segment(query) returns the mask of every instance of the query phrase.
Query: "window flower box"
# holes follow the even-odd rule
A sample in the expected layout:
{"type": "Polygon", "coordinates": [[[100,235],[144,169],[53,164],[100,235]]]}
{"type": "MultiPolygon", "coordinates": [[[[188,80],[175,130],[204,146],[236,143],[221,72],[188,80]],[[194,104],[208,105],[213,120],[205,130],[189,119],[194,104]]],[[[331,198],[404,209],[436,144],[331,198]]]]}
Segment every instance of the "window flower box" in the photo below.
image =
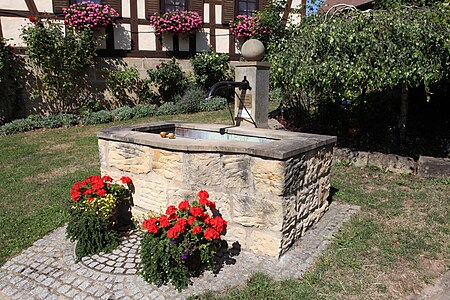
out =
{"type": "Polygon", "coordinates": [[[197,12],[187,11],[174,11],[172,12],[167,12],[163,14],[158,14],[150,17],[150,25],[154,27],[156,35],[160,36],[165,33],[171,33],[175,35],[185,33],[192,34],[202,29],[203,24],[203,20],[197,12]]]}

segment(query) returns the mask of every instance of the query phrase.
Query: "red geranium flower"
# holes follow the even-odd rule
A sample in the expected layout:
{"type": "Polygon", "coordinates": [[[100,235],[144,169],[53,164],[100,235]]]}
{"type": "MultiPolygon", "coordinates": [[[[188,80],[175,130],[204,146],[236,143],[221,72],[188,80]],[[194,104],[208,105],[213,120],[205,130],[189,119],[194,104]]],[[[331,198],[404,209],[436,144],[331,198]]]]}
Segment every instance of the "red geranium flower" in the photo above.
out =
{"type": "Polygon", "coordinates": [[[30,16],[29,19],[30,22],[34,23],[36,20],[34,16],[30,16]]]}
{"type": "Polygon", "coordinates": [[[163,215],[159,217],[159,224],[161,228],[164,228],[170,226],[170,222],[168,217],[163,215]]]}
{"type": "Polygon", "coordinates": [[[178,206],[179,209],[181,210],[185,210],[189,209],[190,205],[188,201],[187,200],[183,200],[185,201],[180,202],[178,206]]]}
{"type": "Polygon", "coordinates": [[[167,231],[167,237],[170,238],[174,238],[172,239],[178,238],[178,232],[175,227],[171,228],[167,231]]]}
{"type": "Polygon", "coordinates": [[[123,184],[131,184],[132,182],[131,178],[127,176],[123,176],[119,179],[121,180],[123,184]]]}
{"type": "Polygon", "coordinates": [[[189,220],[187,221],[190,226],[192,226],[196,219],[197,218],[195,218],[191,216],[187,219],[189,220]]]}
{"type": "Polygon", "coordinates": [[[192,216],[196,217],[202,214],[203,212],[203,208],[196,206],[192,207],[189,211],[189,212],[192,216]]]}
{"type": "Polygon", "coordinates": [[[215,216],[217,217],[212,218],[209,220],[209,224],[216,230],[220,233],[224,232],[227,227],[227,223],[224,219],[219,216],[215,216]]]}
{"type": "Polygon", "coordinates": [[[100,190],[99,190],[96,192],[98,196],[99,195],[100,197],[104,197],[106,194],[106,190],[102,189],[100,190]]]}
{"type": "Polygon", "coordinates": [[[170,205],[167,209],[166,211],[166,215],[171,215],[175,213],[176,213],[177,209],[174,205],[170,205]]]}
{"type": "Polygon", "coordinates": [[[112,179],[111,177],[106,175],[107,176],[103,176],[102,179],[102,181],[108,182],[112,182],[113,181],[113,177],[112,179]]]}
{"type": "Polygon", "coordinates": [[[194,226],[193,230],[192,228],[192,233],[194,234],[198,234],[202,232],[202,228],[201,227],[197,225],[198,226],[194,226]]]}
{"type": "Polygon", "coordinates": [[[206,240],[216,240],[220,238],[220,234],[215,230],[211,228],[206,228],[204,232],[204,236],[206,240]]]}
{"type": "Polygon", "coordinates": [[[200,204],[205,205],[201,202],[207,200],[209,197],[209,195],[207,191],[205,190],[200,190],[198,194],[198,196],[200,200],[200,204]]]}

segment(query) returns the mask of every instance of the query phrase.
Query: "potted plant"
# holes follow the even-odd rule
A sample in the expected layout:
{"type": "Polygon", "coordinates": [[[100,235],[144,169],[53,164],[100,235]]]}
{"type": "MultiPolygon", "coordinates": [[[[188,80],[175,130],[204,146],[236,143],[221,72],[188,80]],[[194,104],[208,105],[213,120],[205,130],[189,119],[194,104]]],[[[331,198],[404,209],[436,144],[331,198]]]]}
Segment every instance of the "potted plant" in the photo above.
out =
{"type": "Polygon", "coordinates": [[[171,33],[175,35],[184,33],[193,34],[197,31],[202,29],[203,24],[203,20],[201,16],[196,12],[188,11],[174,11],[172,12],[168,12],[161,14],[156,14],[150,17],[150,25],[155,28],[155,34],[160,36],[165,33],[171,33]]]}
{"type": "Polygon", "coordinates": [[[202,190],[198,194],[199,200],[190,203],[186,200],[179,203],[178,207],[169,206],[164,214],[144,220],[142,227],[145,231],[141,243],[141,273],[146,281],[153,283],[159,286],[170,281],[178,290],[188,287],[191,277],[199,274],[204,266],[208,266],[210,270],[215,270],[214,257],[220,243],[220,236],[225,233],[227,225],[226,221],[218,215],[212,213],[217,213],[215,203],[209,200],[207,191],[202,190]]]}
{"type": "Polygon", "coordinates": [[[243,43],[249,39],[253,38],[256,39],[263,40],[265,36],[269,35],[271,31],[270,28],[261,23],[259,16],[253,16],[237,15],[230,23],[230,31],[236,38],[238,42],[238,45],[242,46],[243,43]]]}
{"type": "Polygon", "coordinates": [[[65,16],[64,24],[76,29],[77,31],[88,30],[98,30],[107,26],[114,23],[116,19],[119,15],[117,11],[113,8],[107,5],[97,4],[90,2],[84,2],[70,5],[68,8],[63,8],[63,12],[65,16]]]}
{"type": "Polygon", "coordinates": [[[126,220],[124,214],[128,214],[132,204],[131,179],[125,176],[121,177],[121,183],[114,183],[110,176],[90,176],[80,182],[76,182],[72,187],[70,191],[71,197],[69,204],[69,220],[66,231],[67,237],[72,241],[77,241],[76,248],[76,255],[78,259],[101,252],[107,252],[117,247],[120,237],[120,231],[129,224],[126,220]]]}

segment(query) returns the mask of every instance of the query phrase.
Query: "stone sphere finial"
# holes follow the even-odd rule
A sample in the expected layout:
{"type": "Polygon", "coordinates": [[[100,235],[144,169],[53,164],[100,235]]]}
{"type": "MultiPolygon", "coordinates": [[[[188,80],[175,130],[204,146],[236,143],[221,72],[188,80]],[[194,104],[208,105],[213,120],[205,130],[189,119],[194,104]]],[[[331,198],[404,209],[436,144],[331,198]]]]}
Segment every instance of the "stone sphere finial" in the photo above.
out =
{"type": "Polygon", "coordinates": [[[265,48],[262,42],[256,39],[249,39],[243,44],[241,49],[241,53],[245,60],[250,61],[261,61],[264,56],[265,52],[265,48]]]}

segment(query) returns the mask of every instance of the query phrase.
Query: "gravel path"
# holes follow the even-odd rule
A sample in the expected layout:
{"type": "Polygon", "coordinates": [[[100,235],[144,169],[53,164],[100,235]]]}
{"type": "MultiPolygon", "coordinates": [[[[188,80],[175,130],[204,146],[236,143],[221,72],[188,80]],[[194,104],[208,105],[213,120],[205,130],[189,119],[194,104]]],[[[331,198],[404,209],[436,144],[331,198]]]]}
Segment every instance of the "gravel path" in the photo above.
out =
{"type": "Polygon", "coordinates": [[[185,299],[191,295],[202,293],[208,290],[217,292],[245,284],[255,271],[264,272],[277,279],[294,277],[299,279],[321,254],[338,228],[358,211],[358,207],[334,202],[318,224],[311,228],[300,241],[279,260],[267,256],[259,255],[233,248],[228,251],[218,253],[222,266],[218,274],[207,271],[199,277],[193,279],[193,284],[181,293],[177,292],[171,285],[158,287],[147,283],[137,273],[140,261],[139,254],[140,234],[133,234],[111,253],[93,256],[76,263],[74,257],[74,244],[65,239],[65,227],[61,227],[36,242],[30,247],[4,264],[0,269],[0,299],[59,299],[185,299]]]}

